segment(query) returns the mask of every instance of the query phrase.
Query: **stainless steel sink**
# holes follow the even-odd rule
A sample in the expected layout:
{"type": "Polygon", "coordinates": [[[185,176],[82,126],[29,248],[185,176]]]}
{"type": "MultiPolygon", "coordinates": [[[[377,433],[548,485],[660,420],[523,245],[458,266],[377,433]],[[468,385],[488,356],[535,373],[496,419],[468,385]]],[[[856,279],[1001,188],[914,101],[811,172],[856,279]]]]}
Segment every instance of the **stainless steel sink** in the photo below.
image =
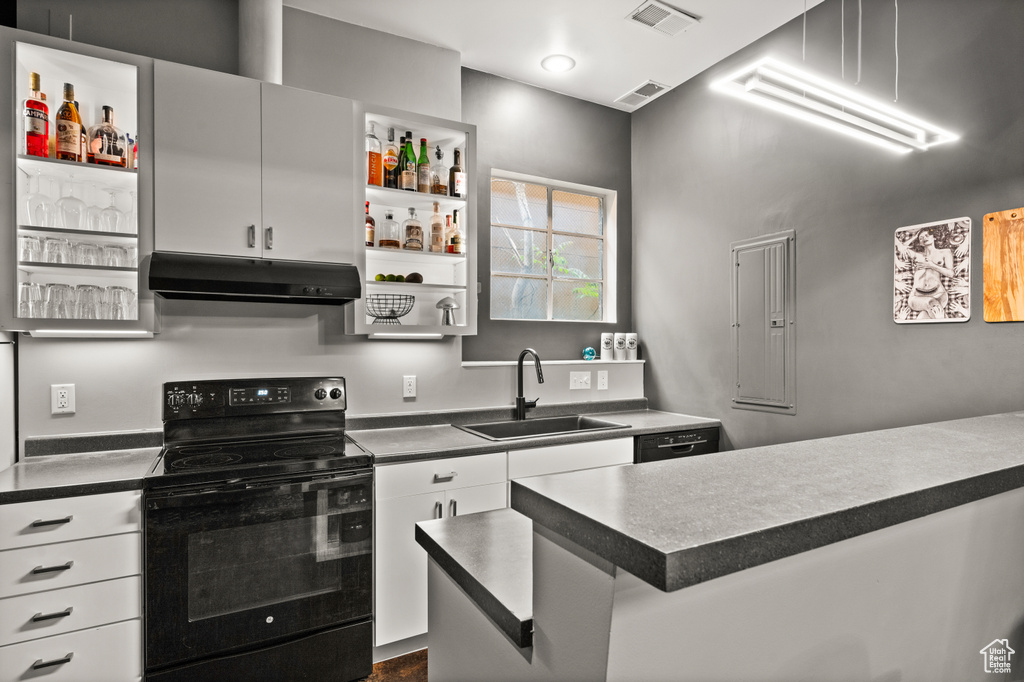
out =
{"type": "Polygon", "coordinates": [[[597,418],[577,415],[555,417],[504,421],[463,425],[455,424],[457,428],[490,440],[499,441],[545,436],[624,428],[628,425],[597,418]]]}

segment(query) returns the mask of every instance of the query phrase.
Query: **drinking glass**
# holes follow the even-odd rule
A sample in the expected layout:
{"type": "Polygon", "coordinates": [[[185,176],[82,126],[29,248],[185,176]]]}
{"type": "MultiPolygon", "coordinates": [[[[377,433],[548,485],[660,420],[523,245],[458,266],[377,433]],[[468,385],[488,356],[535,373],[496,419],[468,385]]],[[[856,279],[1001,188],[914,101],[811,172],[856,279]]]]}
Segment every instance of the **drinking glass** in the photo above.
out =
{"type": "Polygon", "coordinates": [[[133,190],[129,192],[131,199],[131,206],[130,211],[127,215],[127,225],[126,232],[133,234],[138,234],[137,196],[137,192],[133,190]]]}
{"type": "Polygon", "coordinates": [[[102,247],[102,264],[109,267],[131,267],[128,258],[128,253],[126,248],[122,246],[114,244],[107,244],[102,247]]]}
{"type": "Polygon", "coordinates": [[[71,175],[62,188],[62,197],[57,202],[58,211],[60,219],[60,226],[66,229],[81,230],[87,228],[86,217],[87,208],[84,201],[79,197],[81,190],[71,175]]]}
{"type": "Polygon", "coordinates": [[[44,289],[42,284],[29,282],[21,282],[19,288],[19,297],[18,316],[21,318],[33,318],[45,316],[44,298],[44,289]]]}
{"type": "Polygon", "coordinates": [[[100,246],[96,244],[86,242],[74,243],[73,250],[75,264],[89,266],[99,266],[105,264],[103,258],[103,252],[100,246]]]}
{"type": "Polygon", "coordinates": [[[109,205],[103,209],[101,215],[102,229],[109,232],[124,232],[128,231],[128,223],[124,213],[116,207],[116,194],[117,190],[114,188],[106,188],[109,195],[109,205]]]}
{"type": "Polygon", "coordinates": [[[33,236],[23,235],[18,237],[18,260],[21,262],[40,262],[42,259],[42,242],[40,238],[33,236]]]}
{"type": "Polygon", "coordinates": [[[135,319],[132,315],[132,308],[134,300],[134,292],[129,288],[121,286],[110,286],[106,288],[106,300],[108,319],[115,320],[124,320],[135,319]]]}
{"type": "Polygon", "coordinates": [[[49,179],[43,175],[41,171],[37,169],[34,174],[28,177],[28,189],[25,199],[26,218],[27,224],[40,227],[57,227],[57,206],[48,191],[49,179]]]}
{"type": "Polygon", "coordinates": [[[56,319],[72,319],[75,315],[75,288],[71,285],[60,283],[51,283],[46,285],[45,294],[45,312],[43,316],[56,319]]]}
{"type": "Polygon", "coordinates": [[[49,237],[43,241],[43,260],[48,263],[53,263],[66,264],[71,263],[71,252],[69,240],[63,238],[49,237]]]}
{"type": "Polygon", "coordinates": [[[104,288],[94,285],[79,285],[76,287],[77,299],[77,319],[89,319],[93,320],[104,319],[105,315],[104,299],[105,295],[104,288]]]}

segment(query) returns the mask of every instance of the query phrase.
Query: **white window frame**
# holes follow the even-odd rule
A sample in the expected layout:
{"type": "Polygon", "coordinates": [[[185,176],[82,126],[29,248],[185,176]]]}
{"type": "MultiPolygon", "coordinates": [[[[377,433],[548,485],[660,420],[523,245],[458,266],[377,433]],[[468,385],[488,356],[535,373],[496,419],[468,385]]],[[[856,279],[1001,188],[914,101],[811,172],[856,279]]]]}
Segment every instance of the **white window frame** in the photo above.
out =
{"type": "MultiPolygon", "coordinates": [[[[543,228],[531,228],[520,225],[509,225],[492,222],[488,215],[488,229],[498,227],[546,233],[546,245],[548,260],[546,275],[514,275],[531,279],[544,279],[548,284],[547,317],[543,319],[496,317],[491,310],[490,319],[522,322],[604,323],[616,323],[618,268],[616,231],[617,201],[617,191],[498,169],[491,169],[491,180],[505,180],[529,183],[545,187],[547,191],[547,225],[543,228]],[[602,285],[604,302],[601,320],[580,320],[558,319],[553,318],[554,281],[563,281],[552,274],[552,248],[554,235],[565,236],[583,236],[589,239],[603,239],[602,285]],[[600,198],[602,202],[603,235],[584,235],[574,232],[553,231],[552,216],[552,192],[558,190],[600,198]]],[[[493,278],[511,277],[503,273],[494,273],[490,266],[490,255],[488,254],[489,291],[493,289],[493,278]]]]}

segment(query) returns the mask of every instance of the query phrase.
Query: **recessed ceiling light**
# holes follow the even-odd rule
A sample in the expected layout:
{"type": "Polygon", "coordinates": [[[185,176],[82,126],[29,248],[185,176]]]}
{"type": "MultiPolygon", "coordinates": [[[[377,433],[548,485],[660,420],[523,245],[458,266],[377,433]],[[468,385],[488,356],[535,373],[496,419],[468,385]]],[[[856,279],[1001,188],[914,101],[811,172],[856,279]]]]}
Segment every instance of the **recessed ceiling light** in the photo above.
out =
{"type": "Polygon", "coordinates": [[[576,63],[572,58],[565,55],[550,55],[542,60],[541,67],[550,72],[564,72],[573,69],[576,63]]]}

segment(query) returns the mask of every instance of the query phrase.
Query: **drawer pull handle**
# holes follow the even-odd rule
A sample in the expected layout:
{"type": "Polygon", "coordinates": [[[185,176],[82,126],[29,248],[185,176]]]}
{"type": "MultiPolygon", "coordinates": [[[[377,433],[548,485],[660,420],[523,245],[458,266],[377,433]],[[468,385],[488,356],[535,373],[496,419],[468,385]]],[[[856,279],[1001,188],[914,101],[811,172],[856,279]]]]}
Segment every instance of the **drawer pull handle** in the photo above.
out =
{"type": "Polygon", "coordinates": [[[33,670],[37,670],[48,667],[69,663],[72,659],[74,654],[73,652],[69,652],[62,658],[45,661],[39,659],[31,666],[33,670]]]}
{"type": "Polygon", "coordinates": [[[453,517],[457,516],[457,500],[453,499],[450,502],[450,516],[453,517]]]}
{"type": "Polygon", "coordinates": [[[443,507],[442,502],[438,501],[435,505],[435,518],[438,519],[442,518],[443,512],[443,507]]]}
{"type": "Polygon", "coordinates": [[[68,570],[72,568],[74,563],[73,561],[69,561],[64,564],[44,567],[45,566],[38,566],[32,569],[31,573],[35,575],[40,574],[56,572],[68,570]]]}
{"type": "Polygon", "coordinates": [[[67,515],[69,516],[59,519],[54,519],[46,520],[38,519],[29,525],[34,528],[58,525],[69,523],[73,520],[73,515],[67,515]]]}
{"type": "Polygon", "coordinates": [[[681,443],[675,444],[671,443],[661,444],[657,446],[660,448],[670,448],[674,449],[680,447],[687,446],[691,447],[698,444],[704,444],[709,441],[705,439],[701,440],[690,441],[687,443],[681,443]]]}
{"type": "Polygon", "coordinates": [[[451,471],[447,476],[443,476],[435,473],[433,478],[433,482],[436,483],[449,482],[453,480],[457,476],[457,472],[451,471]]]}
{"type": "Polygon", "coordinates": [[[249,248],[255,248],[256,244],[256,228],[255,224],[250,224],[247,229],[248,238],[247,242],[249,248]]]}
{"type": "Polygon", "coordinates": [[[271,226],[266,228],[265,233],[265,247],[268,251],[273,249],[273,227],[271,226]]]}
{"type": "Polygon", "coordinates": [[[38,613],[31,617],[31,622],[38,622],[66,617],[71,615],[74,607],[67,607],[65,610],[48,614],[38,613]]]}

